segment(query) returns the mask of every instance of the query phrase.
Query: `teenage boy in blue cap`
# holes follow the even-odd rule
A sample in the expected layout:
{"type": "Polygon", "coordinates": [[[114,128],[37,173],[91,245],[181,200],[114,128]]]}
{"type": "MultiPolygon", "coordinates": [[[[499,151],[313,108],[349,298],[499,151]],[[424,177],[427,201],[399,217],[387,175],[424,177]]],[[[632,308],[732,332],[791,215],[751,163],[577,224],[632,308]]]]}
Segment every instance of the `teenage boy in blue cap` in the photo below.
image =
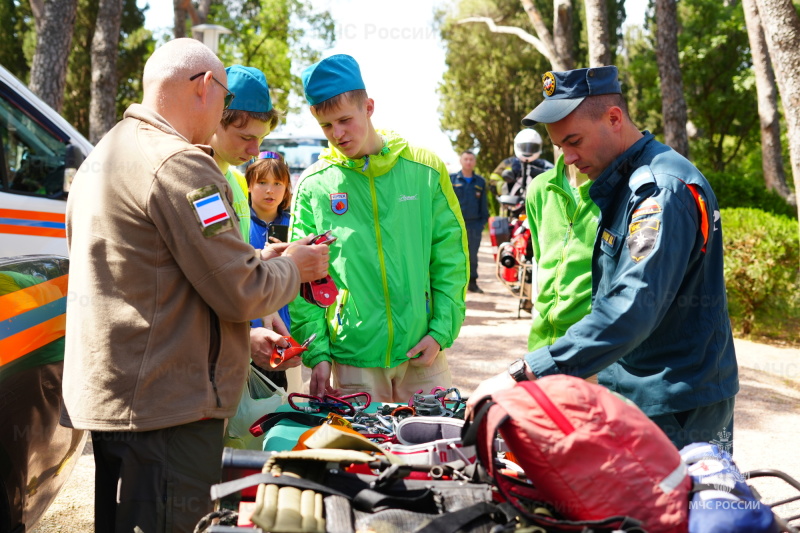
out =
{"type": "Polygon", "coordinates": [[[708,182],[692,164],[669,147],[658,142],[650,132],[640,132],[629,117],[615,66],[546,73],[543,77],[544,101],[523,120],[524,126],[544,123],[553,143],[564,151],[564,161],[594,180],[589,193],[601,211],[592,260],[593,310],[551,345],[534,350],[511,364],[507,372],[484,381],[470,398],[471,406],[482,396],[520,381],[560,373],[586,377],[598,372],[598,382],[632,400],[664,430],[678,448],[695,441],[714,441],[732,446],[734,397],[738,390],[738,371],[728,314],[723,275],[722,231],[718,203],[708,182]]]}
{"type": "Polygon", "coordinates": [[[429,151],[411,146],[396,133],[374,129],[371,120],[375,106],[367,95],[358,64],[350,55],[334,55],[307,68],[302,74],[305,96],[330,145],[299,180],[293,204],[292,239],[330,230],[339,240],[331,245],[330,273],[339,288],[338,300],[326,311],[297,298],[290,306],[294,338],[306,338],[315,332],[318,336],[304,355],[303,363],[313,369],[309,392],[316,396],[328,391],[344,393],[368,391],[377,402],[406,402],[421,388],[427,395],[434,386],[450,387],[451,378],[444,352],[456,338],[465,316],[465,291],[469,274],[467,238],[460,207],[443,162],[429,151]],[[333,373],[333,390],[328,381],[333,373]]]}
{"type": "Polygon", "coordinates": [[[232,205],[239,219],[239,227],[244,240],[248,242],[250,233],[250,209],[248,199],[248,186],[243,174],[234,168],[245,163],[258,156],[262,140],[277,126],[282,114],[273,108],[266,77],[259,69],[237,65],[225,68],[228,79],[228,89],[235,95],[229,106],[224,112],[219,126],[209,142],[214,150],[214,158],[232,189],[234,200],[232,205]]]}
{"type": "MultiPolygon", "coordinates": [[[[230,187],[233,195],[232,206],[238,218],[238,224],[243,240],[250,243],[251,221],[251,208],[249,204],[248,186],[244,175],[235,168],[259,155],[261,142],[277,125],[283,114],[273,108],[266,77],[260,69],[239,65],[233,65],[226,68],[228,88],[234,96],[229,106],[224,111],[219,125],[209,143],[214,150],[214,158],[230,187]]],[[[290,334],[281,320],[271,316],[266,328],[261,319],[252,321],[253,326],[250,331],[250,344],[252,357],[257,366],[280,387],[287,388],[286,369],[299,365],[297,360],[290,360],[274,371],[270,370],[269,360],[275,343],[288,346],[281,336],[290,334]]],[[[264,251],[261,259],[268,259],[270,251],[264,251]]]]}

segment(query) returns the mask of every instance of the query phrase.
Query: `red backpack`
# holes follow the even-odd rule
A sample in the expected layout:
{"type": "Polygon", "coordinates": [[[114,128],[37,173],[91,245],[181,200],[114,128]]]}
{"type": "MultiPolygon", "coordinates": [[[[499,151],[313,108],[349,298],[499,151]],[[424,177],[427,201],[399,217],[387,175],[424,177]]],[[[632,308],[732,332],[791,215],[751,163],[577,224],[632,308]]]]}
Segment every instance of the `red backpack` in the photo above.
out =
{"type": "Polygon", "coordinates": [[[631,402],[599,386],[571,376],[556,375],[529,382],[522,382],[510,389],[498,392],[478,404],[469,425],[464,430],[464,445],[476,444],[478,458],[494,481],[503,497],[533,523],[554,531],[580,531],[587,526],[597,531],[641,525],[635,531],[682,533],[687,532],[689,495],[691,481],[677,449],[660,429],[631,402]],[[503,465],[497,460],[494,442],[498,430],[530,483],[501,472],[503,465]],[[565,520],[550,519],[529,512],[531,502],[544,502],[565,520]]]}

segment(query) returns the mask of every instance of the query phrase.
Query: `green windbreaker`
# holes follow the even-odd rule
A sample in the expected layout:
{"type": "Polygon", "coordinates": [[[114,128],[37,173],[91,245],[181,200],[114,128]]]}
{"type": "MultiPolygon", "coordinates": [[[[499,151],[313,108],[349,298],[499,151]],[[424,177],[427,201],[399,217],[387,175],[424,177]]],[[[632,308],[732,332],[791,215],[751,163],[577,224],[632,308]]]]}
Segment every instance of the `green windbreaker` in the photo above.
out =
{"type": "Polygon", "coordinates": [[[591,311],[592,285],[592,256],[598,223],[599,209],[588,195],[592,181],[588,180],[577,189],[578,202],[565,187],[565,167],[562,155],[558,160],[555,168],[539,175],[528,188],[526,199],[526,208],[537,269],[536,281],[539,289],[534,303],[535,311],[527,346],[530,351],[551,344],[564,335],[567,329],[591,311]]]}
{"type": "Polygon", "coordinates": [[[334,148],[323,150],[319,161],[307,170],[298,183],[292,206],[291,240],[330,230],[339,239],[330,245],[330,274],[339,288],[338,300],[326,310],[307,303],[300,297],[290,304],[293,337],[301,342],[315,332],[318,336],[303,356],[304,365],[312,367],[324,360],[360,367],[392,368],[408,360],[404,354],[428,333],[445,349],[453,344],[465,317],[465,292],[469,274],[467,238],[458,201],[453,191],[448,172],[439,158],[427,150],[412,147],[393,132],[379,131],[389,152],[352,161],[334,148]]]}

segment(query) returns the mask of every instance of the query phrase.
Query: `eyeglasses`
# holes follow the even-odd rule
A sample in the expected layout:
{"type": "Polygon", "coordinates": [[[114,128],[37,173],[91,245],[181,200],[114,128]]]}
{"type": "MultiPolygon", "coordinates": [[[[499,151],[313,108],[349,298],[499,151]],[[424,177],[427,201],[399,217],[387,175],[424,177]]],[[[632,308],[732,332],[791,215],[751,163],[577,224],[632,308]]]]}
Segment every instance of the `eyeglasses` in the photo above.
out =
{"type": "MultiPolygon", "coordinates": [[[[212,75],[212,80],[219,84],[226,92],[224,99],[224,109],[228,109],[230,105],[235,97],[235,94],[232,92],[224,85],[212,75]]],[[[192,76],[188,81],[193,81],[199,77],[205,75],[206,72],[202,72],[192,76]]]]}
{"type": "Polygon", "coordinates": [[[263,151],[259,153],[258,159],[276,159],[280,160],[281,158],[280,154],[273,151],[263,151]]]}

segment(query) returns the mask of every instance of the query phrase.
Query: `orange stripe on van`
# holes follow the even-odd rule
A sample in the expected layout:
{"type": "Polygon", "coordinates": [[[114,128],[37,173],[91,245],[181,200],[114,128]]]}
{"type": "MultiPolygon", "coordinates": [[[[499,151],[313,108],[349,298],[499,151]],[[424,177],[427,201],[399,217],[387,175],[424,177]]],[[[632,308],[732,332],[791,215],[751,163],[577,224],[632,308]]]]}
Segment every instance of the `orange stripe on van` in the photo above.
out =
{"type": "Polygon", "coordinates": [[[42,228],[19,226],[0,224],[0,233],[20,235],[66,238],[66,229],[42,228]]]}
{"type": "Polygon", "coordinates": [[[64,275],[59,277],[25,288],[0,296],[0,321],[16,316],[32,309],[52,302],[67,295],[68,275],[64,275]]]}
{"type": "Polygon", "coordinates": [[[0,218],[17,218],[35,220],[57,222],[65,223],[65,213],[57,213],[9,209],[0,209],[0,218]]]}
{"type": "MultiPolygon", "coordinates": [[[[64,275],[53,279],[0,296],[0,321],[9,320],[66,297],[67,293],[68,275],[64,275]]],[[[0,365],[4,365],[64,336],[65,332],[66,318],[65,312],[61,314],[25,329],[7,337],[0,338],[0,365]]]]}
{"type": "Polygon", "coordinates": [[[65,335],[66,316],[63,314],[4,339],[0,340],[0,365],[5,365],[29,353],[34,350],[58,339],[65,335]]]}

